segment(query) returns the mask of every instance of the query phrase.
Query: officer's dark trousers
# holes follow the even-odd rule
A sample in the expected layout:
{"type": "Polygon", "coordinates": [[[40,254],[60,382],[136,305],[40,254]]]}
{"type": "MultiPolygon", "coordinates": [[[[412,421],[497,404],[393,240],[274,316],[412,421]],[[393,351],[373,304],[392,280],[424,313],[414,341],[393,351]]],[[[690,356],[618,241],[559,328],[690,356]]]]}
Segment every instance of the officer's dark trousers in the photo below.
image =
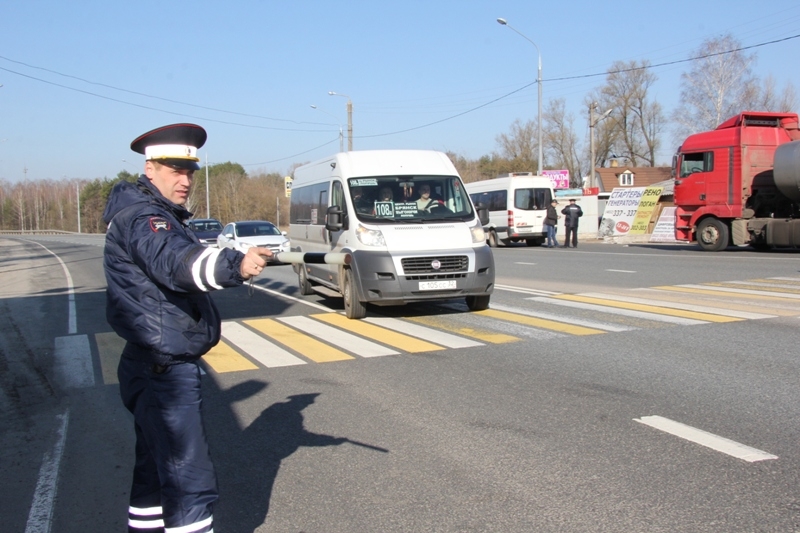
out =
{"type": "Polygon", "coordinates": [[[196,363],[184,363],[163,367],[122,357],[118,369],[121,397],[125,406],[134,416],[136,439],[136,459],[130,498],[128,532],[142,533],[180,531],[187,533],[206,533],[213,530],[212,506],[218,497],[215,473],[208,449],[201,413],[200,369],[196,363]]]}
{"type": "Polygon", "coordinates": [[[577,230],[578,230],[577,226],[573,227],[565,227],[566,232],[564,246],[569,247],[570,245],[570,235],[571,237],[571,242],[573,247],[577,247],[578,241],[577,234],[577,230]]]}

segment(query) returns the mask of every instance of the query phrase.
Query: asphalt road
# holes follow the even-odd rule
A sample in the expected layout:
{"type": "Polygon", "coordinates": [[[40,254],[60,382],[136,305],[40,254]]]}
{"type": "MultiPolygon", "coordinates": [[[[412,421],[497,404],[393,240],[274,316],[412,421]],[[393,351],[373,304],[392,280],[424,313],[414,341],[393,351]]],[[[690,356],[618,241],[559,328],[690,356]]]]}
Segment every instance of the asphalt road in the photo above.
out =
{"type": "MultiPolygon", "coordinates": [[[[800,366],[795,355],[800,301],[800,253],[756,253],[742,248],[709,254],[688,246],[582,243],[578,249],[496,248],[497,288],[487,313],[469,313],[462,301],[369,310],[370,321],[340,321],[341,300],[298,294],[296,277],[289,266],[270,266],[253,288],[243,287],[214,294],[224,318],[224,348],[205,357],[204,408],[221,491],[215,530],[222,532],[498,532],[521,531],[774,532],[800,531],[798,399],[800,366]]],[[[120,404],[113,370],[119,346],[105,321],[101,236],[0,238],[0,353],[2,400],[0,512],[8,532],[123,532],[133,454],[132,420],[120,404]]]]}

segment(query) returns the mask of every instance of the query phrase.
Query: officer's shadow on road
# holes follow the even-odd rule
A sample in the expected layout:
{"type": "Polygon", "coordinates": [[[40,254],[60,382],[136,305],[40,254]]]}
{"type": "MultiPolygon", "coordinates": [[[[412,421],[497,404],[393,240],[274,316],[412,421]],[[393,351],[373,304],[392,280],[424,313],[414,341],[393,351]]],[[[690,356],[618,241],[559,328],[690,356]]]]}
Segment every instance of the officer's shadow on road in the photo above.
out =
{"type": "Polygon", "coordinates": [[[275,403],[264,410],[257,418],[244,428],[232,408],[233,404],[257,395],[267,387],[268,383],[252,380],[237,385],[227,390],[218,390],[206,395],[207,415],[207,430],[220,488],[220,501],[215,511],[215,521],[225,530],[248,532],[255,530],[265,522],[269,509],[272,492],[282,461],[301,447],[335,446],[350,442],[379,452],[388,453],[386,449],[340,437],[309,432],[304,427],[303,410],[316,401],[320,393],[309,393],[290,396],[284,401],[275,403]]]}

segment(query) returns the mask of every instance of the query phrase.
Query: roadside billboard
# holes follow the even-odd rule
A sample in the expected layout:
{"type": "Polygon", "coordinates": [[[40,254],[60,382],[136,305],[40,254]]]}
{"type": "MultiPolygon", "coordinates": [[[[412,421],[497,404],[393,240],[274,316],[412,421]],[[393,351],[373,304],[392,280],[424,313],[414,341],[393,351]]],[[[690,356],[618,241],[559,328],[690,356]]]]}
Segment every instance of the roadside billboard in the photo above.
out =
{"type": "Polygon", "coordinates": [[[647,232],[649,222],[660,198],[663,187],[634,187],[632,188],[614,188],[607,201],[598,233],[598,238],[628,235],[640,235],[647,232]]]}

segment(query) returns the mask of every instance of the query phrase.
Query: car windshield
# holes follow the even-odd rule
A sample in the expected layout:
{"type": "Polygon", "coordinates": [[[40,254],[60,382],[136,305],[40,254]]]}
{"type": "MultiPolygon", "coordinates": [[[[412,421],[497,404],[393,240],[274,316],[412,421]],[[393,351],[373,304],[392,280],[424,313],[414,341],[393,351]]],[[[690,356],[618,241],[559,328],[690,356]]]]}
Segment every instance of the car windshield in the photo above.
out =
{"type": "Polygon", "coordinates": [[[460,179],[456,176],[446,176],[417,175],[413,176],[391,176],[351,178],[348,182],[352,203],[359,219],[373,223],[395,223],[400,222],[423,223],[427,221],[458,220],[468,220],[474,217],[471,202],[460,179]]]}
{"type": "Polygon", "coordinates": [[[249,237],[271,235],[281,235],[280,230],[272,224],[267,222],[248,222],[246,223],[240,223],[236,225],[236,233],[238,237],[249,237]]]}
{"type": "Polygon", "coordinates": [[[213,221],[209,222],[202,222],[197,221],[193,222],[190,222],[190,226],[193,231],[203,232],[204,231],[210,232],[213,231],[222,231],[222,225],[218,222],[213,221]]]}

